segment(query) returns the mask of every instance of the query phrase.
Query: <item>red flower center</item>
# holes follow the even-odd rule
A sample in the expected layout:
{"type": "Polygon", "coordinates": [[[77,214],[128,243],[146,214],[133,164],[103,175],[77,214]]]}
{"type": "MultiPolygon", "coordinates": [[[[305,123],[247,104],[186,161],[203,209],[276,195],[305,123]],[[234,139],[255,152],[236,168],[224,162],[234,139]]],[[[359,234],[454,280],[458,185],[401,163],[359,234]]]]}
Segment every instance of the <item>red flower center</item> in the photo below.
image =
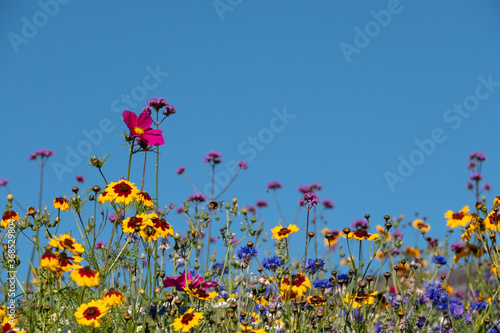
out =
{"type": "Polygon", "coordinates": [[[93,278],[95,275],[91,268],[89,266],[85,266],[85,267],[79,270],[79,275],[83,277],[86,277],[93,278]]]}
{"type": "Polygon", "coordinates": [[[460,212],[456,213],[455,212],[452,216],[452,218],[456,220],[460,220],[464,218],[464,213],[460,212]]]}
{"type": "Polygon", "coordinates": [[[120,196],[127,196],[131,194],[131,187],[127,184],[123,182],[120,183],[115,185],[114,187],[115,193],[116,193],[120,196]]]}
{"type": "Polygon", "coordinates": [[[355,237],[360,238],[369,238],[370,236],[368,232],[364,229],[359,229],[354,232],[353,233],[355,237]]]}
{"type": "Polygon", "coordinates": [[[181,320],[181,323],[184,325],[188,325],[194,318],[195,317],[193,313],[187,313],[185,314],[184,314],[181,320]]]}
{"type": "Polygon", "coordinates": [[[286,228],[281,228],[283,229],[279,230],[277,234],[280,236],[284,236],[288,235],[291,231],[290,229],[286,228]]]}
{"type": "Polygon", "coordinates": [[[85,319],[90,320],[97,318],[100,314],[100,312],[98,308],[96,307],[88,307],[83,313],[85,319]]]}

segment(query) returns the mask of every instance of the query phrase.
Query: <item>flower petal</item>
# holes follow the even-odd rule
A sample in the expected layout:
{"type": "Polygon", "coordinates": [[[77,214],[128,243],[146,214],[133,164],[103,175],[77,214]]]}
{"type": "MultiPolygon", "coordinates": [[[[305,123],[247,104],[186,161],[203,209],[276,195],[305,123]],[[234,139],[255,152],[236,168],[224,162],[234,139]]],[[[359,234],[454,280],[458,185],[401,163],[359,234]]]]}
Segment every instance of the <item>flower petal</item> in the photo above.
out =
{"type": "Polygon", "coordinates": [[[130,111],[126,110],[125,110],[122,115],[125,123],[129,129],[131,133],[134,133],[134,128],[138,126],[137,125],[138,119],[136,114],[130,111]]]}
{"type": "Polygon", "coordinates": [[[148,112],[142,112],[139,117],[137,125],[146,131],[146,130],[150,128],[152,124],[152,119],[148,112]]]}

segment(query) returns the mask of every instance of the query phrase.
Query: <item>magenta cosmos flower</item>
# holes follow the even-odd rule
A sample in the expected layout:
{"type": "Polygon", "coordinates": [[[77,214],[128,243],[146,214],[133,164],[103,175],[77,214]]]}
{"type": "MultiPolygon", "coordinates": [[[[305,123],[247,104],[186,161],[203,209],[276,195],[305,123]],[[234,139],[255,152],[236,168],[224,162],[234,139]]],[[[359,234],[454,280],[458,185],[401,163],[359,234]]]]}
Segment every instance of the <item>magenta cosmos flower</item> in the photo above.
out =
{"type": "Polygon", "coordinates": [[[178,292],[184,290],[184,287],[192,288],[196,288],[207,289],[218,285],[218,283],[214,281],[202,281],[205,279],[201,276],[197,275],[193,278],[193,276],[188,272],[177,277],[166,277],[163,282],[165,288],[170,287],[175,287],[178,292]]]}
{"type": "Polygon", "coordinates": [[[151,116],[146,112],[142,112],[139,117],[134,113],[127,110],[123,112],[123,118],[125,123],[130,131],[130,137],[134,138],[138,138],[144,142],[149,145],[164,145],[164,140],[162,136],[162,130],[156,130],[151,128],[152,120],[151,116]]]}

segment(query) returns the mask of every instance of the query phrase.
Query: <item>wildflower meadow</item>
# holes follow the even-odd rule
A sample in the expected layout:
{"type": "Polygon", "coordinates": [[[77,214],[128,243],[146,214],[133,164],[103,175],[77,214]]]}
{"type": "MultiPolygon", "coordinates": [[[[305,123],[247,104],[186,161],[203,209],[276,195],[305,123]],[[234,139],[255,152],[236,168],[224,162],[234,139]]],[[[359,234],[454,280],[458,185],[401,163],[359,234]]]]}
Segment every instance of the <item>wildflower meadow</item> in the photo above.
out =
{"type": "MultiPolygon", "coordinates": [[[[0,186],[6,189],[0,235],[3,248],[0,274],[2,283],[1,332],[236,332],[240,333],[287,332],[500,332],[500,268],[500,249],[497,245],[500,197],[485,198],[492,187],[483,181],[482,167],[488,158],[481,152],[471,153],[468,159],[470,202],[456,202],[455,207],[442,207],[442,220],[431,224],[422,216],[361,216],[355,221],[331,225],[322,223],[326,213],[334,209],[334,202],[321,196],[322,184],[300,185],[296,205],[305,215],[305,221],[264,221],[266,201],[260,200],[254,205],[223,194],[249,166],[244,160],[237,163],[238,170],[225,189],[214,192],[214,173],[225,161],[218,151],[208,151],[203,161],[212,171],[212,188],[210,196],[202,193],[188,176],[186,167],[178,167],[176,173],[187,180],[195,192],[182,200],[182,206],[170,204],[171,198],[159,197],[159,176],[165,151],[165,139],[175,140],[162,131],[162,124],[183,114],[163,98],[151,98],[142,110],[122,110],[124,135],[115,144],[129,153],[126,178],[107,171],[106,163],[115,156],[88,156],[88,163],[102,179],[98,184],[84,185],[84,176],[76,176],[77,185],[71,189],[61,188],[61,196],[50,199],[50,208],[42,209],[44,167],[54,153],[47,149],[36,150],[29,158],[38,163],[41,171],[39,208],[26,207],[26,214],[19,209],[15,193],[10,192],[6,178],[0,180],[0,186]],[[18,256],[19,244],[28,244],[32,250],[31,259],[18,256]],[[180,215],[188,224],[187,230],[171,222],[173,213],[180,215]],[[433,229],[446,227],[449,231],[444,239],[433,238],[433,229]],[[155,164],[155,174],[146,178],[148,163],[155,164]],[[72,225],[71,232],[59,232],[61,224],[72,225]],[[131,168],[132,163],[144,165],[141,172],[131,168]],[[465,281],[457,286],[452,283],[458,275],[465,281]],[[263,252],[268,245],[273,253],[263,252]]],[[[281,211],[277,193],[284,190],[278,180],[267,183],[267,188],[276,198],[275,209],[281,211]]]]}

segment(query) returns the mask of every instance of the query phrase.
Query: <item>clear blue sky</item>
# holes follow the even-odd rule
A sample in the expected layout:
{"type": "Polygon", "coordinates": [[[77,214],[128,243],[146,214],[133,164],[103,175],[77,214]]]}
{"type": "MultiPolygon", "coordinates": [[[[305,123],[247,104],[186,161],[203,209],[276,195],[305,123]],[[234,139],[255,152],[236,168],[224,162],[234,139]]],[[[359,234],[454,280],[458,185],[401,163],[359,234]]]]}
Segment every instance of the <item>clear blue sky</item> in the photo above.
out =
{"type": "MultiPolygon", "coordinates": [[[[25,1],[3,0],[0,6],[1,55],[0,102],[4,142],[0,168],[0,178],[10,178],[9,188],[25,206],[38,206],[39,168],[27,157],[38,148],[49,148],[56,153],[49,161],[45,179],[44,203],[51,209],[54,196],[70,195],[76,174],[84,174],[87,186],[104,184],[95,169],[88,168],[86,155],[112,154],[104,172],[114,182],[126,174],[128,156],[118,136],[126,130],[120,115],[126,109],[139,113],[149,97],[164,97],[179,110],[162,125],[166,142],[161,155],[160,202],[178,204],[194,191],[174,170],[181,165],[200,188],[209,182],[209,168],[202,159],[209,150],[221,151],[224,162],[247,160],[249,165],[223,198],[238,197],[241,204],[252,204],[258,199],[267,199],[271,205],[264,215],[267,231],[278,223],[279,216],[265,185],[272,180],[280,180],[285,188],[278,193],[289,220],[297,210],[298,185],[316,182],[324,185],[319,197],[334,200],[336,207],[326,215],[329,227],[341,229],[368,212],[374,222],[382,223],[384,214],[412,219],[416,211],[428,217],[434,236],[445,236],[444,211],[475,204],[465,185],[468,180],[467,159],[470,152],[483,151],[488,159],[483,170],[485,180],[492,185],[489,202],[500,190],[498,132],[500,101],[500,2],[492,0],[478,1],[247,1],[230,0],[189,2],[179,1],[25,1]],[[402,159],[416,163],[412,171],[399,167],[402,159]],[[424,153],[415,141],[425,142],[424,153]],[[106,131],[95,132],[106,121],[106,131]],[[83,133],[94,133],[91,143],[83,133]]],[[[143,161],[134,161],[132,179],[139,183],[143,161]]],[[[153,159],[145,188],[153,193],[153,159]]],[[[174,215],[169,222],[184,229],[183,219],[174,215]]],[[[70,213],[66,213],[64,223],[74,224],[70,213]]],[[[298,225],[304,226],[304,215],[298,225]]]]}

